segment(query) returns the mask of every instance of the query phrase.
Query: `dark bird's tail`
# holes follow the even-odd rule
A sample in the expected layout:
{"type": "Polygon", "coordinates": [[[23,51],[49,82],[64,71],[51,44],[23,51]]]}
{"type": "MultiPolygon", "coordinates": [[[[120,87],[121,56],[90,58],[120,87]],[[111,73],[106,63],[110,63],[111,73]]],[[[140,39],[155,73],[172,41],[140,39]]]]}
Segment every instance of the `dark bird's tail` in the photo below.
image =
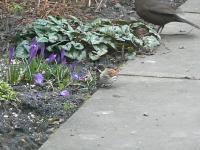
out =
{"type": "Polygon", "coordinates": [[[177,17],[177,21],[181,22],[186,23],[198,29],[200,29],[200,26],[197,25],[185,19],[178,16],[177,17]]]}

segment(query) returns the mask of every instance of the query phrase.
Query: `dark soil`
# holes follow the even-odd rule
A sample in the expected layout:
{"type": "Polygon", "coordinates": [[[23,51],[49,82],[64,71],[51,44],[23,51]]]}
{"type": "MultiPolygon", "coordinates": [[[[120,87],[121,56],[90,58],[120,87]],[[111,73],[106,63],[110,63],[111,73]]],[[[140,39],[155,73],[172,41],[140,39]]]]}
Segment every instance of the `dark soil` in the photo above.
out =
{"type": "Polygon", "coordinates": [[[80,107],[83,102],[87,97],[87,93],[82,93],[78,90],[69,97],[68,98],[59,96],[58,92],[46,91],[30,90],[29,87],[23,86],[15,86],[14,89],[18,92],[18,96],[19,102],[14,102],[10,103],[2,102],[0,104],[0,135],[1,133],[0,142],[0,149],[3,150],[18,150],[27,149],[31,150],[34,149],[38,149],[48,138],[49,134],[53,133],[56,128],[67,119],[76,111],[78,107],[80,107]],[[65,107],[65,104],[69,104],[74,107],[65,107]]]}
{"type": "MultiPolygon", "coordinates": [[[[86,89],[81,87],[73,86],[69,87],[69,91],[71,92],[71,96],[66,98],[66,97],[59,96],[59,91],[51,89],[43,89],[40,87],[32,87],[29,85],[24,85],[12,86],[17,92],[18,101],[8,102],[0,101],[0,150],[35,150],[39,148],[48,138],[50,134],[51,134],[77,110],[89,96],[95,92],[97,88],[95,84],[86,89]]],[[[72,15],[81,16],[78,14],[81,14],[82,19],[86,20],[96,18],[96,17],[111,18],[115,19],[118,18],[130,20],[134,20],[135,15],[133,9],[134,5],[132,0],[122,0],[118,2],[114,0],[102,6],[99,12],[94,12],[95,7],[78,7],[76,13],[72,12],[72,15]]],[[[0,53],[5,53],[5,51],[9,45],[9,41],[17,31],[18,31],[26,24],[31,20],[38,17],[38,16],[27,13],[28,14],[8,15],[0,20],[0,42],[1,48],[0,53]]],[[[118,64],[121,60],[114,59],[110,61],[111,60],[106,58],[96,63],[96,64],[101,63],[105,65],[114,65],[118,64]]],[[[95,64],[86,64],[88,66],[95,67],[95,64]]],[[[4,9],[0,8],[0,13],[4,9]]]]}
{"type": "MultiPolygon", "coordinates": [[[[39,148],[57,128],[71,116],[82,104],[86,100],[97,90],[96,81],[86,85],[80,81],[74,81],[67,89],[71,95],[66,97],[60,95],[60,91],[56,87],[52,87],[50,83],[46,82],[43,86],[29,85],[12,85],[13,89],[17,92],[17,100],[13,101],[0,101],[0,150],[34,150],[39,148]]],[[[95,65],[92,63],[88,63],[83,62],[81,63],[77,63],[77,67],[81,67],[84,69],[90,70],[95,65]]],[[[101,64],[106,65],[113,63],[109,61],[102,60],[101,64]]],[[[93,74],[97,72],[92,70],[89,73],[93,74]]]]}

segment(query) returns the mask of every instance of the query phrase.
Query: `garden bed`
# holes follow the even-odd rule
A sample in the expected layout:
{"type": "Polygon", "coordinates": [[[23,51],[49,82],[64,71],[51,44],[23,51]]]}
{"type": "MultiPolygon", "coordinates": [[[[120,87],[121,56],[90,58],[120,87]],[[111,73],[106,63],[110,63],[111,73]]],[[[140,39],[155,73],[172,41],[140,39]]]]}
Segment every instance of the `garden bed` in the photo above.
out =
{"type": "MultiPolygon", "coordinates": [[[[68,93],[63,94],[61,87],[52,85],[52,82],[46,82],[41,85],[36,85],[31,83],[23,84],[25,83],[10,84],[15,92],[16,94],[16,99],[7,101],[2,99],[0,102],[0,150],[35,150],[39,148],[57,128],[71,116],[83,103],[86,100],[98,89],[99,75],[100,74],[98,70],[99,64],[105,68],[111,66],[116,68],[129,58],[124,56],[124,53],[120,53],[120,52],[116,55],[107,55],[96,60],[95,59],[87,61],[75,64],[77,68],[82,68],[78,70],[87,70],[84,75],[91,78],[86,80],[77,79],[73,79],[73,83],[70,83],[65,89],[68,93]]],[[[132,11],[133,3],[130,5],[130,0],[123,0],[118,2],[113,0],[107,4],[107,7],[102,6],[101,11],[95,13],[94,11],[96,7],[84,7],[81,5],[76,6],[75,4],[67,7],[69,11],[65,14],[61,15],[74,15],[79,17],[84,20],[91,20],[99,17],[120,19],[133,20],[134,16],[132,11]]],[[[43,15],[42,17],[46,18],[46,15],[54,15],[55,11],[51,8],[47,8],[52,11],[47,14],[42,13],[39,15],[30,11],[23,8],[24,12],[8,14],[0,22],[2,23],[1,30],[1,39],[0,43],[2,48],[0,54],[7,54],[7,49],[8,49],[10,41],[15,33],[22,30],[26,24],[31,22],[43,15]]],[[[4,64],[4,60],[2,58],[0,64],[1,65],[0,69],[2,72],[6,70],[7,63],[4,64]]],[[[152,51],[144,51],[149,49],[144,49],[138,53],[152,53],[152,51]]],[[[147,33],[143,29],[139,32],[138,36],[145,34],[147,33]]],[[[57,13],[61,13],[63,9],[60,6],[57,13]]],[[[5,62],[8,62],[7,56],[5,55],[5,62]]],[[[74,63],[71,58],[69,63],[74,63]]],[[[24,6],[28,5],[24,0],[24,6]]],[[[42,12],[46,12],[46,10],[41,10],[42,12]]],[[[131,59],[134,57],[132,54],[131,59]]]]}

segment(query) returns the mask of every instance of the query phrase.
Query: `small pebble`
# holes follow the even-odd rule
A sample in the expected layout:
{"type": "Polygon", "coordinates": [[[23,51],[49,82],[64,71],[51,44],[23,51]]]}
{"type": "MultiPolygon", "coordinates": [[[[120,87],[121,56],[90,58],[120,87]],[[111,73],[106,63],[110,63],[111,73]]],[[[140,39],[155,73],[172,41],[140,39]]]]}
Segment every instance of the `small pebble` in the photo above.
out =
{"type": "Polygon", "coordinates": [[[18,114],[14,112],[11,114],[15,117],[18,117],[18,114]]]}
{"type": "Polygon", "coordinates": [[[7,115],[2,116],[5,118],[6,118],[10,117],[7,115]]]}
{"type": "Polygon", "coordinates": [[[185,47],[183,46],[179,46],[179,49],[185,49],[185,47]]]}
{"type": "Polygon", "coordinates": [[[144,113],[143,116],[148,117],[150,115],[148,113],[144,113]]]}

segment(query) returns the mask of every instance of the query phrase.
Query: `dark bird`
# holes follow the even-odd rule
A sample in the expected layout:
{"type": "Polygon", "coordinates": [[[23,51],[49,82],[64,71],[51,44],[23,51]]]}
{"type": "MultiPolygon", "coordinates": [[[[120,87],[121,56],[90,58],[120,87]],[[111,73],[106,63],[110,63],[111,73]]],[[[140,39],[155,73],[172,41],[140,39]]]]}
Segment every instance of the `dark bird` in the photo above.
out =
{"type": "Polygon", "coordinates": [[[185,19],[184,19],[177,15],[178,11],[177,12],[178,7],[182,5],[187,0],[135,0],[135,8],[137,13],[140,17],[146,21],[159,26],[158,31],[160,31],[161,32],[164,27],[167,23],[174,22],[181,22],[189,24],[195,27],[196,28],[200,29],[200,27],[197,25],[185,19]]]}

